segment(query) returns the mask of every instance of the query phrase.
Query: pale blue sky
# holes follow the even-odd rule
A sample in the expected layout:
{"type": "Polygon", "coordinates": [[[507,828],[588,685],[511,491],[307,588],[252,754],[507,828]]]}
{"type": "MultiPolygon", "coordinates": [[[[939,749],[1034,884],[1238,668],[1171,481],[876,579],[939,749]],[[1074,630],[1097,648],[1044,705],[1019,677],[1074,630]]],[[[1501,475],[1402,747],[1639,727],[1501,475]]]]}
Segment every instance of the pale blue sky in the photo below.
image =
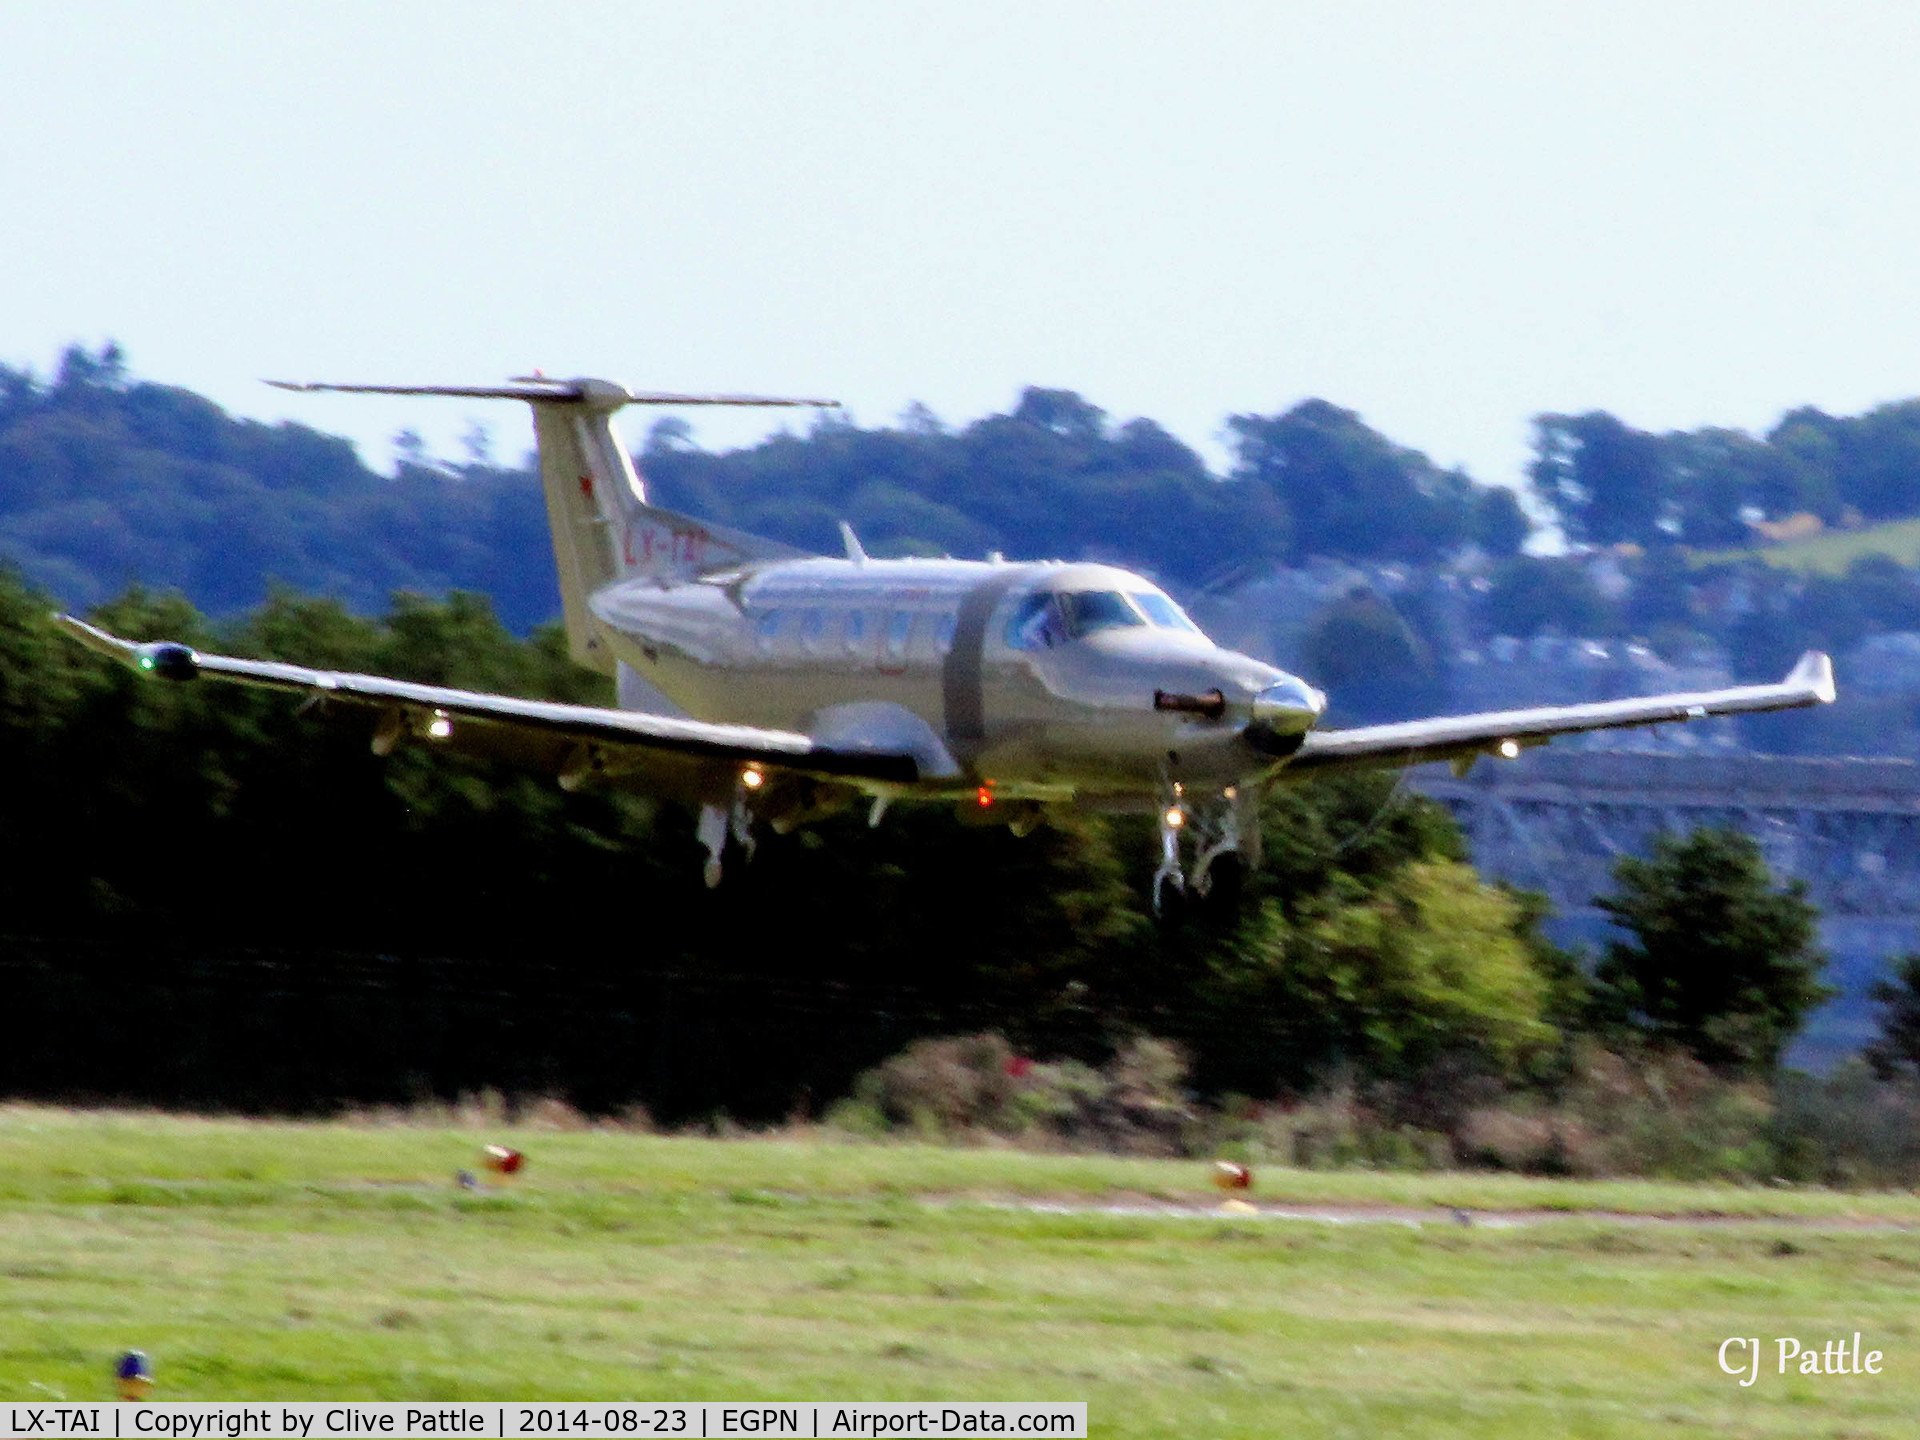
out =
{"type": "MultiPolygon", "coordinates": [[[[1920,9],[1910,5],[1463,4],[523,3],[75,4],[0,8],[1,360],[47,367],[66,340],[119,337],[142,375],[193,387],[248,416],[291,416],[375,443],[413,421],[450,454],[474,407],[277,395],[255,377],[479,382],[534,366],[651,386],[835,393],[871,424],[920,399],[951,421],[1005,408],[1024,383],[1074,387],[1121,418],[1147,413],[1219,460],[1222,418],[1321,395],[1484,481],[1518,480],[1534,412],[1604,407],[1641,426],[1765,425],[1796,402],[1847,412],[1920,392],[1920,9]]],[[[487,413],[505,455],[525,448],[524,417],[487,413]]],[[[690,416],[710,445],[752,434],[710,414],[690,416]]]]}

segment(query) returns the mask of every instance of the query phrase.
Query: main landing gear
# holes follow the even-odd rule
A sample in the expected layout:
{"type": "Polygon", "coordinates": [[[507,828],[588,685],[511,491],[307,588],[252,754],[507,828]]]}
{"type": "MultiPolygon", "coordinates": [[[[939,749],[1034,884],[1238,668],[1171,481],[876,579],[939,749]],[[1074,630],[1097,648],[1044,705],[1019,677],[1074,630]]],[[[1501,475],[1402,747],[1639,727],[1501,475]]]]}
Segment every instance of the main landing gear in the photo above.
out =
{"type": "Polygon", "coordinates": [[[746,861],[752,859],[756,845],[744,794],[737,794],[729,808],[711,804],[702,806],[696,829],[696,836],[708,855],[703,868],[703,879],[708,888],[716,888],[722,879],[724,850],[730,836],[740,848],[746,861]]]}

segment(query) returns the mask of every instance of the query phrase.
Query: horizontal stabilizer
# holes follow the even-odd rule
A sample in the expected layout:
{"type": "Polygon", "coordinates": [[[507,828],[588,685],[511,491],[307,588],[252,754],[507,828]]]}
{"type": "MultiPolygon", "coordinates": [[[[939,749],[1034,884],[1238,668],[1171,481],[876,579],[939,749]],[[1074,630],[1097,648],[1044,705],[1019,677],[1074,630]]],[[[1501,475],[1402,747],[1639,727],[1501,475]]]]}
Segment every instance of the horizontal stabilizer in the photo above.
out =
{"type": "Polygon", "coordinates": [[[689,394],[633,391],[614,382],[593,379],[549,380],[543,377],[517,377],[508,383],[476,386],[402,385],[265,380],[265,384],[288,391],[435,396],[518,400],[549,403],[588,402],[599,408],[617,408],[624,405],[790,407],[838,408],[841,403],[833,399],[732,394],[689,394]]]}

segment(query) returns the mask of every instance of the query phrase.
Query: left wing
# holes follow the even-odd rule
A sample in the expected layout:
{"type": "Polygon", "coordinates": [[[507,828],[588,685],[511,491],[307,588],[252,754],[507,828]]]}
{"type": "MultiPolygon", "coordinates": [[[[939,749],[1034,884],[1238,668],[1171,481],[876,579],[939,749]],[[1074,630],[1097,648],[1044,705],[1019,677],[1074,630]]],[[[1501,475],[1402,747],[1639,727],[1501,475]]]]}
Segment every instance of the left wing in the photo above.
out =
{"type": "Polygon", "coordinates": [[[1830,657],[1811,651],[1804,654],[1786,678],[1778,683],[1564,706],[1425,719],[1311,734],[1281,772],[1282,779],[1293,772],[1355,766],[1395,766],[1449,759],[1461,775],[1482,754],[1517,755],[1521,749],[1544,745],[1555,735],[1613,728],[1629,728],[1722,715],[1797,708],[1834,702],[1837,693],[1830,657]]]}
{"type": "Polygon", "coordinates": [[[893,751],[823,746],[801,733],[698,721],[619,709],[542,701],[414,683],[380,676],[322,671],[290,664],[207,654],[170,641],[136,645],[68,615],[55,615],[55,624],[74,639],[141,672],[177,681],[212,678],[300,693],[317,702],[349,704],[381,712],[373,747],[381,754],[408,737],[468,753],[499,755],[556,774],[567,789],[594,778],[639,779],[650,787],[703,800],[732,794],[734,783],[749,772],[777,771],[868,785],[883,791],[918,781],[919,767],[913,756],[893,751]]]}

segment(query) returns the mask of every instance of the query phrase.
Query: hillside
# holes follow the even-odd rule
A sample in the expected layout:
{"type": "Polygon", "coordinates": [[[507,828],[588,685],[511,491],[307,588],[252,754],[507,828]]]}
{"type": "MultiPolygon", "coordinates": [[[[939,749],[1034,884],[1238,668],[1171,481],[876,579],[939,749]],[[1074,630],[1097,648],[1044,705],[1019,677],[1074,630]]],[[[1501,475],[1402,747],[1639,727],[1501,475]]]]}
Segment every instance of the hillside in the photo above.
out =
{"type": "Polygon", "coordinates": [[[1904,567],[1920,566],[1920,519],[1904,519],[1853,531],[1831,531],[1800,540],[1767,546],[1696,551],[1688,559],[1693,568],[1756,560],[1777,568],[1834,576],[1843,575],[1856,561],[1869,556],[1886,556],[1904,567]]]}

